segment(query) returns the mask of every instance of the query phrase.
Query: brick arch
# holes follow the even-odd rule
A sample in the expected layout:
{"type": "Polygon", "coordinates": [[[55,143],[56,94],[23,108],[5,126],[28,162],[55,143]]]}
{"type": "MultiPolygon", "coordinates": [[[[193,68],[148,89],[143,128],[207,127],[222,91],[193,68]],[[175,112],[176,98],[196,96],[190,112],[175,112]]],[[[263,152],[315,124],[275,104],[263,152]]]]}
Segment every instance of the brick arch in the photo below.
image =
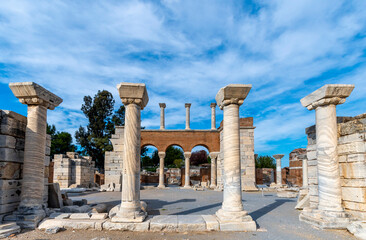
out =
{"type": "Polygon", "coordinates": [[[169,146],[174,145],[180,146],[184,152],[190,152],[195,146],[200,145],[204,146],[211,152],[220,152],[220,136],[219,131],[215,130],[141,130],[141,146],[152,145],[156,147],[159,152],[164,152],[169,146]]]}
{"type": "Polygon", "coordinates": [[[173,143],[171,144],[165,148],[165,153],[169,147],[173,146],[177,146],[181,148],[182,148],[183,152],[185,152],[185,149],[179,144],[173,143]]]}
{"type": "Polygon", "coordinates": [[[208,150],[209,154],[211,151],[209,147],[204,144],[198,143],[199,144],[195,144],[191,149],[191,152],[194,150],[192,149],[198,146],[203,146],[204,147],[208,150]]]}

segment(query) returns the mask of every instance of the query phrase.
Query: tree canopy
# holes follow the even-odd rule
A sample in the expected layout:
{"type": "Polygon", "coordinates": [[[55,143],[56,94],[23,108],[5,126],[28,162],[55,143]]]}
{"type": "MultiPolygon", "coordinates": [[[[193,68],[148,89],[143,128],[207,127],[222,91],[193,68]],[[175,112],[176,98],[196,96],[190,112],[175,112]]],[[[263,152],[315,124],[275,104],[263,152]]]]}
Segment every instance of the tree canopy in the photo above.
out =
{"type": "Polygon", "coordinates": [[[191,165],[198,166],[201,164],[208,163],[208,155],[206,151],[204,150],[199,150],[201,151],[196,151],[192,153],[190,159],[191,165]]]}
{"type": "Polygon", "coordinates": [[[105,90],[98,92],[93,98],[89,96],[84,96],[84,103],[81,108],[82,111],[88,120],[88,124],[85,129],[82,125],[75,133],[75,137],[76,141],[81,147],[80,153],[84,155],[90,155],[95,161],[97,167],[104,168],[104,155],[106,151],[111,151],[113,148],[109,140],[115,131],[115,126],[119,126],[124,125],[125,117],[125,110],[124,106],[120,106],[117,111],[114,111],[114,104],[115,102],[111,93],[105,90]]]}
{"type": "Polygon", "coordinates": [[[47,132],[51,137],[51,157],[53,158],[55,154],[64,154],[67,152],[74,152],[75,150],[75,145],[72,144],[72,136],[70,133],[66,132],[62,132],[56,131],[56,129],[55,125],[48,125],[47,123],[47,132]]]}
{"type": "Polygon", "coordinates": [[[273,157],[269,156],[260,156],[255,159],[255,167],[258,168],[270,168],[274,169],[276,168],[275,159],[273,157]]]}

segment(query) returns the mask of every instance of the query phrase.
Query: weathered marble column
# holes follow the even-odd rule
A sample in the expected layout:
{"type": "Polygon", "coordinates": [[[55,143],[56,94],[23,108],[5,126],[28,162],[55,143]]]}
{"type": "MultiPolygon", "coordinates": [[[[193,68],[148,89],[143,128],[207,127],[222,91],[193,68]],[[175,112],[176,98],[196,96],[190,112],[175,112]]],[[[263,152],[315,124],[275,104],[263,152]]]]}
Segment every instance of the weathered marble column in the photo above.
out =
{"type": "Polygon", "coordinates": [[[145,218],[147,214],[141,210],[140,193],[140,157],[141,135],[141,110],[148,104],[148,96],[145,84],[131,83],[121,83],[117,86],[120,97],[124,105],[126,110],[124,134],[124,152],[123,171],[122,175],[123,179],[122,184],[122,197],[120,209],[116,216],[112,218],[112,222],[142,222],[145,218]]]}
{"type": "Polygon", "coordinates": [[[47,117],[47,108],[52,110],[62,102],[62,99],[37,84],[33,82],[23,82],[19,83],[10,83],[9,85],[14,95],[18,98],[21,103],[28,105],[27,125],[25,137],[24,162],[23,167],[23,178],[22,182],[21,201],[18,210],[15,214],[24,215],[29,215],[26,220],[32,223],[19,224],[22,225],[20,226],[34,228],[45,215],[43,207],[44,177],[44,164],[46,139],[47,117]]]}
{"type": "Polygon", "coordinates": [[[160,158],[159,171],[159,183],[158,188],[165,188],[164,177],[164,159],[166,155],[166,153],[164,152],[158,152],[159,160],[160,158]]]}
{"type": "Polygon", "coordinates": [[[160,130],[164,130],[165,128],[165,111],[164,113],[166,106],[166,104],[164,103],[159,103],[160,109],[161,109],[160,114],[160,130]]]}
{"type": "Polygon", "coordinates": [[[303,183],[302,188],[308,188],[308,167],[307,160],[306,158],[302,160],[302,169],[303,179],[303,183]]]}
{"type": "Polygon", "coordinates": [[[184,129],[189,130],[190,130],[190,111],[191,103],[187,103],[185,104],[186,112],[186,128],[184,129]]]}
{"type": "Polygon", "coordinates": [[[224,174],[223,178],[224,182],[223,199],[222,208],[216,212],[216,214],[221,224],[220,229],[225,226],[232,230],[241,231],[239,230],[256,231],[256,224],[243,208],[242,200],[241,183],[240,140],[239,115],[239,106],[241,105],[251,89],[251,85],[237,84],[231,84],[220,89],[216,96],[216,101],[218,105],[224,112],[224,130],[223,134],[224,170],[224,174]]]}
{"type": "Polygon", "coordinates": [[[211,179],[210,188],[216,188],[217,184],[217,158],[219,154],[219,152],[211,152],[209,155],[211,159],[211,179]]]}
{"type": "Polygon", "coordinates": [[[184,152],[185,162],[185,183],[184,188],[191,188],[190,183],[190,162],[191,152],[184,152]]]}
{"type": "Polygon", "coordinates": [[[277,154],[272,156],[275,158],[276,162],[276,185],[279,187],[283,186],[282,185],[282,173],[281,160],[284,156],[284,154],[277,154]]]}
{"type": "MultiPolygon", "coordinates": [[[[343,212],[341,190],[340,173],[339,168],[337,146],[337,130],[336,105],[344,103],[346,98],[350,95],[354,88],[354,85],[334,84],[330,84],[322,87],[301,100],[302,105],[310,110],[316,109],[316,137],[318,181],[319,202],[318,207],[313,212],[317,212],[317,215],[311,215],[311,221],[323,228],[342,228],[349,223],[345,213],[343,212]],[[320,220],[313,220],[318,219],[319,213],[322,215],[320,220]]],[[[307,213],[304,211],[300,219],[305,221],[309,220],[307,213]]]]}
{"type": "Polygon", "coordinates": [[[217,104],[215,103],[211,103],[210,108],[211,106],[211,128],[212,130],[216,130],[216,106],[217,104]]]}

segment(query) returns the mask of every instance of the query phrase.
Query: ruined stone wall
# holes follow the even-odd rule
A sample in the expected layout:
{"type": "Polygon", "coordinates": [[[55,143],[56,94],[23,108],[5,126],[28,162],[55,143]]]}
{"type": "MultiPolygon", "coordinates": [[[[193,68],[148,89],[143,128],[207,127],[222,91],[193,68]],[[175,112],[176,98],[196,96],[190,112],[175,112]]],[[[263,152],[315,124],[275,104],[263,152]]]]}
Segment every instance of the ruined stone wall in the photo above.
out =
{"type": "Polygon", "coordinates": [[[306,153],[306,148],[300,148],[293,150],[289,155],[289,175],[287,178],[287,182],[293,185],[300,186],[302,186],[303,182],[302,177],[303,176],[302,171],[302,161],[307,158],[306,153]]]}
{"type": "MultiPolygon", "coordinates": [[[[340,172],[342,191],[342,203],[345,210],[357,218],[365,220],[366,218],[366,143],[365,139],[366,125],[366,113],[353,118],[345,117],[337,117],[338,127],[338,151],[340,172]]],[[[309,184],[310,208],[316,208],[318,204],[318,186],[317,173],[316,142],[316,133],[315,126],[312,126],[306,129],[306,133],[308,137],[307,155],[308,161],[308,178],[309,184]]]]}
{"type": "Polygon", "coordinates": [[[118,126],[117,128],[116,126],[115,134],[113,134],[110,140],[112,143],[113,147],[113,151],[106,152],[105,155],[105,185],[114,184],[112,183],[117,184],[122,185],[122,177],[123,161],[124,139],[124,127],[122,126],[118,126]]]}
{"type": "Polygon", "coordinates": [[[94,181],[95,166],[95,162],[90,157],[86,157],[80,156],[74,152],[68,152],[65,154],[58,154],[54,156],[54,176],[53,183],[59,183],[60,188],[79,187],[90,187],[94,181]]]}
{"type": "MultiPolygon", "coordinates": [[[[25,133],[27,121],[26,117],[11,111],[5,110],[0,110],[0,222],[4,215],[8,215],[18,207],[20,199],[22,176],[22,170],[24,158],[25,133]]],[[[44,193],[39,194],[43,194],[44,202],[47,206],[48,196],[48,170],[50,159],[50,151],[51,139],[49,135],[47,135],[46,145],[45,168],[45,186],[44,193]]]]}

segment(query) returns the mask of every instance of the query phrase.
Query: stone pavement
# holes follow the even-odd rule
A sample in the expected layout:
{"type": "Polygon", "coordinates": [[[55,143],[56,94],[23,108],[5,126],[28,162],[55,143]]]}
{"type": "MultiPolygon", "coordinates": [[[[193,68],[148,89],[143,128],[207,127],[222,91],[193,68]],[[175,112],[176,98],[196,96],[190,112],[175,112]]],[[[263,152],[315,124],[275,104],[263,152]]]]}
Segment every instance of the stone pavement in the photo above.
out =
{"type": "MultiPolygon", "coordinates": [[[[276,197],[276,193],[272,192],[265,192],[263,197],[261,193],[243,193],[243,206],[257,223],[258,231],[253,233],[234,233],[229,235],[234,239],[244,237],[248,237],[256,239],[353,239],[357,239],[345,230],[318,230],[305,223],[299,221],[299,212],[294,209],[296,203],[296,199],[283,199],[276,197]]],[[[168,189],[147,189],[141,191],[141,199],[148,204],[148,215],[212,215],[220,208],[222,201],[222,192],[208,190],[204,191],[184,190],[172,186],[168,189]]],[[[72,199],[76,200],[84,198],[88,200],[88,203],[101,203],[120,204],[121,192],[93,192],[95,193],[75,194],[70,194],[72,199]]],[[[136,233],[135,237],[138,238],[140,233],[136,233]]],[[[211,235],[217,233],[208,233],[211,235]]]]}

